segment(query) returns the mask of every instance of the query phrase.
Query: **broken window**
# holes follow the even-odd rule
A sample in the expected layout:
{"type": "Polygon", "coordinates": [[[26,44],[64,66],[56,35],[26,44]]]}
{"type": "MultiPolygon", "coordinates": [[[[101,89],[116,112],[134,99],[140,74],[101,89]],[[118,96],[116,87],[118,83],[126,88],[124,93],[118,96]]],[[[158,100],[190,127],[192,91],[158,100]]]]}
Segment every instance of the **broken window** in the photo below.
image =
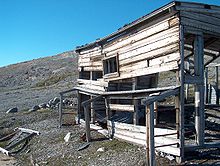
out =
{"type": "Polygon", "coordinates": [[[118,77],[118,56],[114,56],[114,57],[107,58],[103,60],[103,67],[104,75],[108,77],[110,76],[114,76],[112,75],[116,76],[117,75],[118,77]]]}

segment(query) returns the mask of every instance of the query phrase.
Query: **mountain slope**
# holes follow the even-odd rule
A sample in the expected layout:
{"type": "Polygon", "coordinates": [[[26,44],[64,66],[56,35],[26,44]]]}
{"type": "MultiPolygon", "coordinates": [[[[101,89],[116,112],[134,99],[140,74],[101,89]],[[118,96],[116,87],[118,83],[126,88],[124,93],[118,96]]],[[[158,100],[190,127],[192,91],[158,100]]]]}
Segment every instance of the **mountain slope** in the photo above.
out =
{"type": "Polygon", "coordinates": [[[73,87],[76,81],[77,75],[77,57],[74,51],[69,51],[57,55],[43,58],[36,59],[29,61],[11,65],[0,68],[0,111],[5,111],[12,107],[17,107],[21,110],[27,109],[34,105],[40,104],[42,102],[46,102],[50,99],[58,95],[59,92],[73,87]]]}

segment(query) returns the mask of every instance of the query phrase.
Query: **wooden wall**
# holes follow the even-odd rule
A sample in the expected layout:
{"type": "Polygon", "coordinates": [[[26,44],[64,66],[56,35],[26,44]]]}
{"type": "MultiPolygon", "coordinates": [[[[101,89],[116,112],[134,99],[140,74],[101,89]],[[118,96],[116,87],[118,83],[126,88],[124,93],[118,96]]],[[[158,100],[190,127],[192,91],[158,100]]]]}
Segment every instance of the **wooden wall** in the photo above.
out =
{"type": "Polygon", "coordinates": [[[81,51],[79,55],[79,71],[83,66],[84,71],[103,71],[102,63],[102,59],[118,55],[119,62],[119,75],[109,77],[105,78],[106,81],[110,81],[123,79],[146,75],[160,72],[173,70],[178,68],[178,60],[180,59],[179,48],[179,20],[177,16],[171,16],[165,19],[150,26],[145,25],[145,28],[141,27],[141,29],[136,29],[130,32],[130,33],[101,46],[99,46],[89,50],[81,51]]]}
{"type": "Polygon", "coordinates": [[[179,68],[177,62],[180,58],[179,51],[179,30],[178,17],[173,16],[169,18],[159,22],[151,26],[126,36],[103,46],[103,52],[106,57],[110,57],[118,54],[119,62],[119,77],[110,78],[106,78],[106,80],[115,80],[128,78],[145,75],[151,74],[163,71],[167,71],[179,68]]]}
{"type": "Polygon", "coordinates": [[[102,51],[101,46],[97,46],[97,47],[87,50],[83,51],[80,52],[78,62],[78,68],[80,72],[82,69],[82,67],[84,71],[103,71],[102,62],[102,60],[104,56],[101,51],[102,51]]]}

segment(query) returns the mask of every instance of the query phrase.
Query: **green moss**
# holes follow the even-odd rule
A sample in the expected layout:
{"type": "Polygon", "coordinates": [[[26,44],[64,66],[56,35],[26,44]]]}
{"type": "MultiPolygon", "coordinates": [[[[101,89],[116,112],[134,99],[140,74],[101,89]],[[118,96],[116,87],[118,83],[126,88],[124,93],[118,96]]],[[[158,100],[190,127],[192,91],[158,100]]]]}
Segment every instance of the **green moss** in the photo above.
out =
{"type": "Polygon", "coordinates": [[[132,148],[135,146],[131,144],[125,142],[119,141],[116,139],[112,139],[114,140],[104,142],[103,141],[102,146],[108,149],[108,150],[112,150],[117,152],[120,151],[122,150],[120,149],[132,148]]]}
{"type": "Polygon", "coordinates": [[[58,75],[53,75],[46,79],[42,80],[37,83],[36,83],[34,87],[41,87],[53,85],[61,81],[70,76],[74,76],[73,75],[72,73],[64,73],[66,74],[58,75]]]}

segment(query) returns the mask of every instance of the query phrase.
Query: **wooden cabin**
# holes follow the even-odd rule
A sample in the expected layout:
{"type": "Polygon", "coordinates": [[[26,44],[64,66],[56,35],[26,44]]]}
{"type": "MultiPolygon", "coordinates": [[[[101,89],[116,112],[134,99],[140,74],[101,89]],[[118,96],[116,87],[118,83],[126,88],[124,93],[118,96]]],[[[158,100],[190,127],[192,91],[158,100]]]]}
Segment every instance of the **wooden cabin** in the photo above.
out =
{"type": "Polygon", "coordinates": [[[205,92],[204,75],[204,68],[219,56],[220,34],[220,7],[206,4],[174,1],[124,26],[113,33],[103,38],[98,39],[91,43],[75,48],[78,55],[78,68],[79,74],[78,85],[74,88],[78,93],[78,122],[85,123],[87,140],[91,142],[90,128],[95,128],[111,136],[134,143],[147,146],[147,157],[151,165],[155,164],[154,155],[154,151],[157,150],[175,156],[180,162],[184,160],[184,152],[198,148],[203,147],[219,146],[219,143],[206,143],[204,140],[204,131],[205,127],[204,116],[204,109],[205,105],[204,96],[205,92]],[[195,117],[194,118],[195,139],[193,143],[186,144],[185,138],[184,115],[186,110],[185,89],[188,86],[193,86],[193,105],[195,117]],[[160,123],[160,110],[175,127],[167,127],[168,122],[160,123]],[[99,128],[96,122],[105,124],[105,128],[99,128]],[[172,115],[169,111],[169,108],[173,110],[172,115]]]}

